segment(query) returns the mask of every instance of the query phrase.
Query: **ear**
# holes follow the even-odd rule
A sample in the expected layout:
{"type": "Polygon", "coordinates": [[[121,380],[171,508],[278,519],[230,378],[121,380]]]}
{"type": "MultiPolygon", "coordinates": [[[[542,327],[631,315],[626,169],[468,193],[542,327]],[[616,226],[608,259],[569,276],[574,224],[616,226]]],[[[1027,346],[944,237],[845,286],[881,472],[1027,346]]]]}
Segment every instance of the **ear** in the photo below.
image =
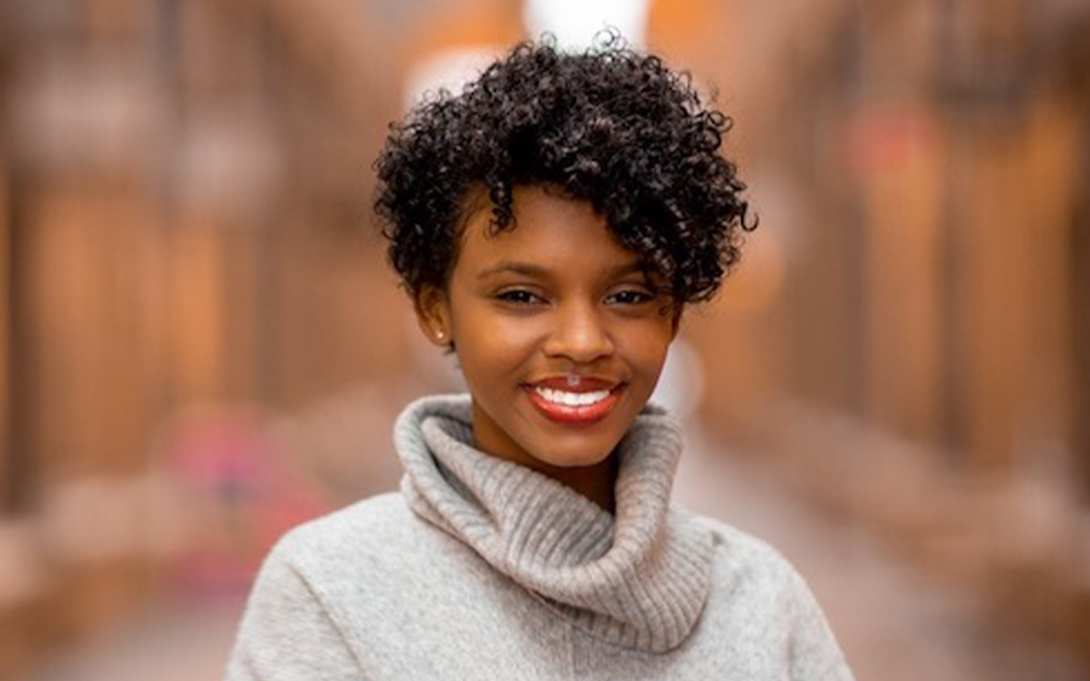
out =
{"type": "Polygon", "coordinates": [[[437,346],[448,347],[452,341],[449,302],[445,292],[435,286],[424,286],[415,297],[414,306],[419,326],[427,339],[437,346]]]}
{"type": "Polygon", "coordinates": [[[676,338],[680,327],[685,306],[684,303],[676,302],[676,301],[672,303],[671,308],[668,312],[671,317],[671,342],[676,338]]]}

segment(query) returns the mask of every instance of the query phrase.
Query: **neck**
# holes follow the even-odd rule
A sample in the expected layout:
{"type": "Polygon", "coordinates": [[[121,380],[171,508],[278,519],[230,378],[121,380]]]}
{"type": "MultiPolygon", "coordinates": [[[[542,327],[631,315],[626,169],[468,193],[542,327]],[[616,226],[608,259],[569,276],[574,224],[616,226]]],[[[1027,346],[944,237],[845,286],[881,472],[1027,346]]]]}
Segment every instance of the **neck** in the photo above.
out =
{"type": "Polygon", "coordinates": [[[591,466],[581,467],[557,467],[539,461],[521,462],[528,467],[561,483],[592,501],[609,513],[613,513],[615,508],[615,487],[617,471],[617,454],[613,453],[603,461],[591,466]]]}
{"type": "Polygon", "coordinates": [[[612,515],[614,508],[614,491],[618,468],[616,451],[600,461],[588,466],[560,466],[546,462],[532,456],[491,420],[475,400],[472,405],[473,412],[472,438],[474,447],[485,454],[521,465],[556,481],[587,498],[612,515]]]}
{"type": "Polygon", "coordinates": [[[531,457],[516,449],[511,451],[483,446],[475,437],[474,446],[484,453],[516,463],[535,471],[560,483],[582,495],[610,513],[614,512],[615,500],[614,491],[618,468],[616,451],[598,463],[588,466],[556,466],[531,457]]]}

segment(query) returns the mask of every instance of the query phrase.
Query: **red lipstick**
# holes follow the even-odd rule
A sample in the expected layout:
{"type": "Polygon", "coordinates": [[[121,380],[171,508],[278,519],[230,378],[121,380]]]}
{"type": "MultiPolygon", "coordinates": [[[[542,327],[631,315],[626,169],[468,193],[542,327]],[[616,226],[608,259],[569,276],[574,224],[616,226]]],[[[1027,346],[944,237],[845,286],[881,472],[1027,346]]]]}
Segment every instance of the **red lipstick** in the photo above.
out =
{"type": "Polygon", "coordinates": [[[587,426],[602,420],[610,414],[619,401],[623,385],[602,378],[571,375],[550,377],[526,386],[531,403],[547,418],[555,422],[571,426],[587,426]],[[576,404],[571,403],[588,397],[592,393],[603,393],[600,398],[576,404]],[[573,395],[581,398],[572,399],[573,395]]]}

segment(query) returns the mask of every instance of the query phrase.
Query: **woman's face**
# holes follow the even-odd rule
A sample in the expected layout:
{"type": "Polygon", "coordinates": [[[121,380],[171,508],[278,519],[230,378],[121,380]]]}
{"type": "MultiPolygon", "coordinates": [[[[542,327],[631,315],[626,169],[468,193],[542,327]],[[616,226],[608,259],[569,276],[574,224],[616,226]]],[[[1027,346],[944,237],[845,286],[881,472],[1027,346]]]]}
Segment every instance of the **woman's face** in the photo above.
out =
{"type": "Polygon", "coordinates": [[[622,247],[607,230],[604,219],[586,202],[570,200],[539,186],[517,187],[513,195],[514,228],[492,235],[489,230],[490,210],[476,210],[467,221],[460,252],[445,291],[426,290],[417,302],[422,326],[433,342],[453,342],[473,400],[474,440],[482,451],[535,468],[592,466],[607,458],[652,393],[678,324],[672,299],[660,293],[640,266],[640,257],[622,247]]]}

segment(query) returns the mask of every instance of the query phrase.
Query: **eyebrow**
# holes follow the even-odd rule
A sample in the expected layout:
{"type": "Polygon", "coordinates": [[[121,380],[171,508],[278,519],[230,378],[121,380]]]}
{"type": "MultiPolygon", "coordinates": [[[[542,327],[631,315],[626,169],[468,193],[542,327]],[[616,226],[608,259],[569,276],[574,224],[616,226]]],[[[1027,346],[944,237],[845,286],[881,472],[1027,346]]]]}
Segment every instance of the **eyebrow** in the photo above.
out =
{"type": "MultiPolygon", "coordinates": [[[[549,274],[549,270],[543,266],[526,262],[505,260],[481,270],[477,278],[484,278],[498,274],[508,272],[538,278],[546,278],[549,274]]],[[[611,277],[619,277],[634,273],[646,273],[646,268],[640,260],[635,260],[605,271],[611,277]]]]}

